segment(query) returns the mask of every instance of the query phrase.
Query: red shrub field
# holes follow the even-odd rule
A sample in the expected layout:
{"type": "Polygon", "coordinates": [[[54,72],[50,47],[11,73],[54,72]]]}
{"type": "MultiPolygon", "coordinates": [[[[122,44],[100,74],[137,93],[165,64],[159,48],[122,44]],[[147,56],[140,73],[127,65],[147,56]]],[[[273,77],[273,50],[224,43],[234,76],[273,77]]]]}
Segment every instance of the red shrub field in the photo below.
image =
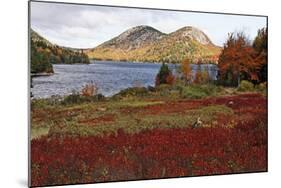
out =
{"type": "MultiPolygon", "coordinates": [[[[111,134],[99,136],[46,135],[32,140],[31,146],[32,172],[32,186],[82,183],[127,180],[192,176],[235,173],[267,171],[267,116],[266,99],[262,97],[258,97],[259,101],[251,95],[248,100],[241,99],[241,100],[224,97],[216,99],[202,99],[202,103],[211,104],[228,103],[229,99],[237,101],[232,107],[236,114],[251,114],[251,108],[255,109],[254,116],[255,118],[242,119],[238,120],[235,126],[230,128],[221,126],[214,127],[180,128],[162,129],[158,128],[131,134],[125,132],[120,128],[116,134],[111,134]],[[262,109],[256,109],[259,104],[265,107],[262,109]]],[[[226,122],[223,116],[218,118],[218,122],[226,122]]]]}

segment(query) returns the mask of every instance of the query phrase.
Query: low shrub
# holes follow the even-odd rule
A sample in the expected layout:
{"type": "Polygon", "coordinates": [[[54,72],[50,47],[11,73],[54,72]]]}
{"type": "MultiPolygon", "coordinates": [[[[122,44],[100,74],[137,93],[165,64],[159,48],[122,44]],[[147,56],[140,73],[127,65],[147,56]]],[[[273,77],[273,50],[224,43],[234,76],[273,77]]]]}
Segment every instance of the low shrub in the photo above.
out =
{"type": "Polygon", "coordinates": [[[155,92],[156,91],[155,87],[151,86],[148,86],[147,88],[149,92],[155,92]]]}
{"type": "Polygon", "coordinates": [[[31,102],[31,108],[38,108],[36,107],[41,108],[45,106],[48,105],[48,101],[44,99],[32,99],[31,102]]]}
{"type": "Polygon", "coordinates": [[[181,97],[185,98],[198,99],[203,98],[208,96],[202,88],[198,87],[192,87],[188,86],[190,87],[184,87],[181,92],[181,97]]]}
{"type": "Polygon", "coordinates": [[[204,91],[206,94],[213,96],[215,96],[219,93],[223,91],[223,88],[220,86],[219,86],[212,84],[205,84],[207,85],[202,85],[200,86],[204,91]]]}
{"type": "Polygon", "coordinates": [[[170,85],[166,84],[162,84],[160,85],[155,87],[156,91],[170,90],[172,87],[170,85]]]}
{"type": "Polygon", "coordinates": [[[260,84],[256,86],[256,89],[261,92],[267,92],[267,83],[265,82],[261,83],[260,84]]]}
{"type": "Polygon", "coordinates": [[[183,87],[178,86],[178,87],[180,90],[181,97],[185,98],[198,99],[203,98],[209,96],[216,96],[218,93],[222,91],[222,89],[221,87],[210,84],[206,84],[208,85],[191,85],[183,87]]]}
{"type": "Polygon", "coordinates": [[[96,85],[96,83],[95,85],[92,81],[91,83],[87,84],[83,87],[81,91],[81,95],[86,96],[92,96],[97,95],[98,89],[96,85]]]}
{"type": "Polygon", "coordinates": [[[180,90],[181,92],[181,87],[177,85],[170,85],[166,84],[162,84],[160,85],[155,87],[155,91],[154,95],[158,96],[162,96],[172,98],[178,98],[179,96],[180,90]]]}
{"type": "Polygon", "coordinates": [[[238,91],[244,91],[242,92],[249,91],[253,91],[254,89],[254,84],[248,81],[244,80],[242,80],[239,87],[238,86],[238,91]]]}
{"type": "Polygon", "coordinates": [[[33,99],[31,101],[31,107],[33,108],[35,107],[36,109],[36,107],[40,108],[50,105],[50,106],[59,105],[61,103],[62,97],[60,96],[54,95],[49,98],[45,98],[33,99]]]}
{"type": "Polygon", "coordinates": [[[128,134],[121,129],[117,129],[116,134],[112,134],[101,136],[75,136],[65,135],[64,137],[50,136],[42,137],[31,141],[31,149],[32,165],[31,169],[32,179],[31,186],[41,186],[61,184],[86,183],[123,180],[161,178],[169,177],[192,176],[218,174],[249,172],[266,171],[267,167],[267,132],[265,127],[252,128],[256,126],[256,121],[252,121],[229,130],[223,127],[213,128],[202,128],[192,129],[188,128],[160,129],[147,130],[134,134],[128,134]]]}
{"type": "Polygon", "coordinates": [[[101,101],[105,100],[105,97],[101,94],[97,94],[93,96],[85,96],[78,94],[74,93],[74,94],[69,95],[64,98],[61,102],[62,105],[77,104],[79,104],[87,102],[94,102],[101,101]]]}
{"type": "Polygon", "coordinates": [[[147,88],[143,87],[131,87],[133,88],[129,88],[122,90],[117,94],[112,97],[114,99],[119,99],[132,97],[137,96],[139,97],[146,96],[148,95],[149,91],[147,88]]]}

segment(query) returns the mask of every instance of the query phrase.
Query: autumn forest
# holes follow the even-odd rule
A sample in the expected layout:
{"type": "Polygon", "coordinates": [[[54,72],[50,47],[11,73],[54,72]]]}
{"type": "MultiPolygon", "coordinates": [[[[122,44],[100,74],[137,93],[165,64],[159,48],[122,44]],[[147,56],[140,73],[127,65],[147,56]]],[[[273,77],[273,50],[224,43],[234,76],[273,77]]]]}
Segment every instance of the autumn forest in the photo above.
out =
{"type": "MultiPolygon", "coordinates": [[[[30,151],[31,187],[42,186],[152,179],[257,172],[267,172],[267,152],[268,108],[267,104],[268,76],[268,33],[266,27],[260,27],[253,38],[243,31],[225,33],[225,40],[222,46],[217,45],[201,30],[192,26],[184,27],[170,33],[165,33],[146,25],[141,25],[129,28],[115,37],[92,48],[74,48],[52,43],[32,28],[30,34],[31,98],[30,151]],[[45,92],[53,91],[57,93],[44,97],[45,92]],[[75,85],[76,89],[71,88],[75,85]]],[[[97,37],[98,33],[92,37],[97,37]]]]}

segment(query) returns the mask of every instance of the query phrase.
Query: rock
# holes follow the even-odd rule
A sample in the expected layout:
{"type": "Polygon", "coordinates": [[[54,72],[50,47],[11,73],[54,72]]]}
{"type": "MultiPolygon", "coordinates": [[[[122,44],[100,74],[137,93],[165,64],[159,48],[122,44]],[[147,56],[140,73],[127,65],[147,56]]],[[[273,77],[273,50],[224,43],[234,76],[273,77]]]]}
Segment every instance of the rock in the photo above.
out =
{"type": "Polygon", "coordinates": [[[192,128],[195,128],[201,126],[203,122],[200,120],[200,117],[198,117],[196,122],[194,124],[193,122],[192,128]]]}
{"type": "Polygon", "coordinates": [[[228,101],[230,102],[227,104],[232,105],[235,103],[233,101],[228,101]]]}
{"type": "Polygon", "coordinates": [[[103,111],[103,112],[107,110],[106,108],[102,107],[96,109],[99,111],[103,111]]]}
{"type": "Polygon", "coordinates": [[[149,90],[147,91],[154,92],[156,91],[155,87],[149,85],[147,88],[149,90]]]}

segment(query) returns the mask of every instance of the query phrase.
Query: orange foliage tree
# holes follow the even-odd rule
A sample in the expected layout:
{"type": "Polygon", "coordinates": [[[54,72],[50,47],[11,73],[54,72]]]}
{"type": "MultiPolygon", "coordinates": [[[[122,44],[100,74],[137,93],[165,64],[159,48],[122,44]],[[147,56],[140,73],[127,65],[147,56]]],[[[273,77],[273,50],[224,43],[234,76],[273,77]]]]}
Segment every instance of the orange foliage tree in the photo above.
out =
{"type": "Polygon", "coordinates": [[[203,76],[202,72],[201,63],[199,62],[197,66],[197,69],[195,74],[194,83],[199,84],[203,83],[203,76]]]}
{"type": "Polygon", "coordinates": [[[202,67],[202,62],[200,61],[197,66],[198,66],[195,74],[194,83],[199,84],[206,84],[210,82],[210,76],[208,71],[206,67],[203,70],[202,67]]]}
{"type": "Polygon", "coordinates": [[[192,78],[192,70],[190,64],[190,60],[187,58],[183,60],[181,65],[181,69],[183,76],[183,77],[186,82],[190,82],[192,78]]]}
{"type": "Polygon", "coordinates": [[[255,61],[255,52],[249,40],[242,31],[238,33],[231,33],[228,37],[227,42],[225,43],[222,51],[218,61],[219,75],[219,81],[225,85],[234,86],[239,86],[240,80],[248,80],[254,82],[258,82],[259,80],[258,74],[259,70],[258,62],[255,61]]]}
{"type": "Polygon", "coordinates": [[[202,72],[202,79],[203,83],[209,83],[211,80],[209,73],[207,69],[204,69],[202,72]]]}
{"type": "Polygon", "coordinates": [[[95,85],[92,81],[91,83],[85,85],[82,89],[81,94],[84,96],[93,96],[97,94],[98,87],[97,89],[96,83],[95,85]]]}

